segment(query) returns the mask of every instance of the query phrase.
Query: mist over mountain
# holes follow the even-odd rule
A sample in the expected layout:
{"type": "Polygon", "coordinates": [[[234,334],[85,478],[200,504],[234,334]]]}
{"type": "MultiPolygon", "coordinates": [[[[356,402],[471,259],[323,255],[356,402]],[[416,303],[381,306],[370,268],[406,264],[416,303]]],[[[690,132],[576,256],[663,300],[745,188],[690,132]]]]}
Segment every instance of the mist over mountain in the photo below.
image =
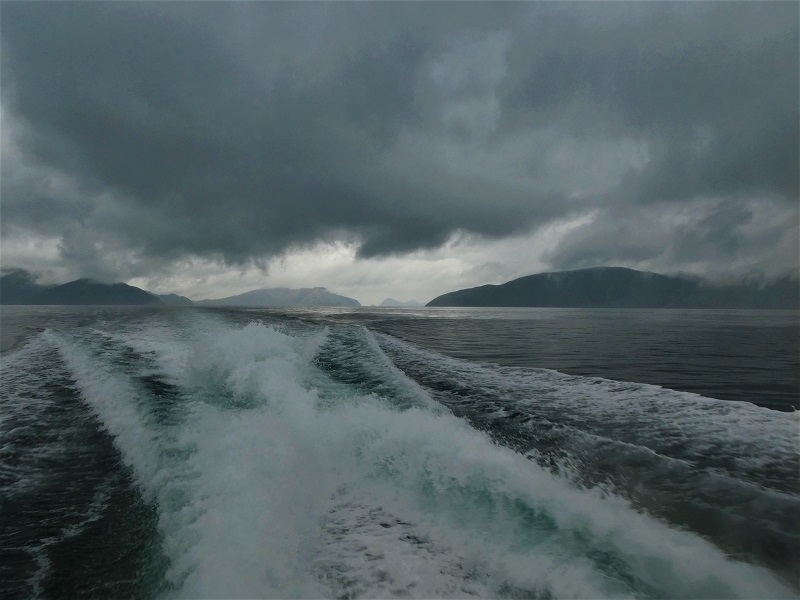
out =
{"type": "Polygon", "coordinates": [[[36,276],[33,274],[23,269],[13,268],[3,268],[0,272],[0,304],[29,304],[36,295],[52,286],[47,286],[36,283],[36,276]]]}
{"type": "Polygon", "coordinates": [[[424,304],[416,300],[400,301],[393,298],[387,298],[381,302],[379,306],[384,307],[420,307],[424,304]]]}
{"type": "Polygon", "coordinates": [[[356,307],[362,306],[357,300],[347,297],[332,293],[321,287],[294,289],[286,288],[271,288],[254,290],[237,295],[218,299],[208,299],[199,301],[194,304],[209,306],[308,306],[312,307],[325,306],[356,307]]]}
{"type": "Polygon", "coordinates": [[[218,299],[208,299],[195,302],[188,298],[174,293],[158,295],[124,283],[103,283],[85,278],[58,285],[45,285],[37,283],[37,275],[26,270],[17,268],[4,268],[0,273],[0,304],[39,305],[144,305],[148,304],[226,306],[330,306],[357,307],[361,305],[356,299],[332,293],[321,287],[295,289],[283,288],[257,289],[237,295],[218,299]]]}
{"type": "Polygon", "coordinates": [[[0,278],[0,304],[37,305],[137,305],[162,304],[162,300],[155,295],[136,287],[123,283],[108,284],[88,279],[81,279],[59,285],[43,285],[36,283],[36,276],[22,269],[4,269],[0,278]]]}
{"type": "Polygon", "coordinates": [[[39,293],[35,298],[37,304],[62,305],[137,305],[162,304],[161,300],[156,296],[139,288],[123,283],[106,284],[88,279],[81,279],[50,288],[39,293]]]}
{"type": "Polygon", "coordinates": [[[785,277],[768,284],[747,283],[716,285],[700,279],[680,276],[669,276],[619,267],[599,267],[579,270],[536,274],[523,277],[498,285],[487,285],[450,292],[439,296],[430,301],[427,306],[559,307],[618,308],[798,308],[800,304],[800,283],[797,278],[785,277]]]}

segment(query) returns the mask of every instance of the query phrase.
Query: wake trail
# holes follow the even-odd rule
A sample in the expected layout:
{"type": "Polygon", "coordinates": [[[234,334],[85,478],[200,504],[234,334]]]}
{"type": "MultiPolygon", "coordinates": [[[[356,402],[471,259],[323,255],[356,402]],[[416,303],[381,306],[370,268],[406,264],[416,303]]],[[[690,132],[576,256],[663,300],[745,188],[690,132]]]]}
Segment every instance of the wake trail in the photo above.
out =
{"type": "MultiPolygon", "coordinates": [[[[576,597],[790,597],[794,594],[765,569],[731,560],[710,542],[634,509],[626,499],[598,488],[584,489],[469,425],[430,381],[444,376],[454,366],[361,328],[300,326],[282,331],[262,323],[237,324],[209,319],[180,325],[142,321],[123,331],[84,331],[76,335],[48,332],[43,339],[56,349],[82,399],[107,431],[145,498],[157,505],[159,536],[170,567],[164,573],[166,595],[178,597],[456,597],[473,596],[576,597]],[[427,361],[427,380],[410,367],[427,361]]],[[[471,390],[496,390],[494,379],[477,376],[462,364],[450,386],[467,402],[471,390]]]]}

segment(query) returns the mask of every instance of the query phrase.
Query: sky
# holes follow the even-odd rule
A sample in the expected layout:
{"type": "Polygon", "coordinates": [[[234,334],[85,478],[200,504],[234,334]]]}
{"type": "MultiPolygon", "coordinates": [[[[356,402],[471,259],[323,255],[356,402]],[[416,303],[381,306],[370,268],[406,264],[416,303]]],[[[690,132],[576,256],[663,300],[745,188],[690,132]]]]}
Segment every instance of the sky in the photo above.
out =
{"type": "Polygon", "coordinates": [[[223,297],[262,287],[323,287],[371,305],[388,297],[427,301],[441,293],[544,271],[613,265],[667,273],[688,273],[719,280],[778,277],[799,272],[798,2],[325,2],[4,2],[0,5],[0,264],[40,273],[40,282],[63,282],[80,277],[127,282],[157,293],[178,293],[194,299],[223,297]]]}

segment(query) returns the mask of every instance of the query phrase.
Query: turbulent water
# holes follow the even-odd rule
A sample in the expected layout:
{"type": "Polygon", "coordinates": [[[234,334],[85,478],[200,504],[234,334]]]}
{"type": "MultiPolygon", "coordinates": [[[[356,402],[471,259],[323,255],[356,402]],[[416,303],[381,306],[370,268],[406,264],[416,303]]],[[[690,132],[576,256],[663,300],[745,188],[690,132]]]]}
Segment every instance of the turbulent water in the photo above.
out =
{"type": "Polygon", "coordinates": [[[0,585],[4,597],[261,597],[764,598],[797,597],[800,590],[800,472],[797,313],[538,311],[268,310],[4,307],[0,439],[0,585]]]}

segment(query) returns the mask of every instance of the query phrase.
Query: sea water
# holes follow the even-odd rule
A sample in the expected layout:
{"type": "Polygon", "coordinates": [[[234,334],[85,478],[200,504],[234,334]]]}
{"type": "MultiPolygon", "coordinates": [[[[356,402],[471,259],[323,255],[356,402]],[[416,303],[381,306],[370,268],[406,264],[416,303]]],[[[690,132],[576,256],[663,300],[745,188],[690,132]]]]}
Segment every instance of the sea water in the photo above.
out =
{"type": "Polygon", "coordinates": [[[0,582],[4,597],[272,597],[757,598],[796,597],[800,591],[800,463],[798,395],[798,313],[773,311],[626,311],[526,309],[359,309],[275,310],[194,308],[3,307],[0,416],[0,582]]]}

